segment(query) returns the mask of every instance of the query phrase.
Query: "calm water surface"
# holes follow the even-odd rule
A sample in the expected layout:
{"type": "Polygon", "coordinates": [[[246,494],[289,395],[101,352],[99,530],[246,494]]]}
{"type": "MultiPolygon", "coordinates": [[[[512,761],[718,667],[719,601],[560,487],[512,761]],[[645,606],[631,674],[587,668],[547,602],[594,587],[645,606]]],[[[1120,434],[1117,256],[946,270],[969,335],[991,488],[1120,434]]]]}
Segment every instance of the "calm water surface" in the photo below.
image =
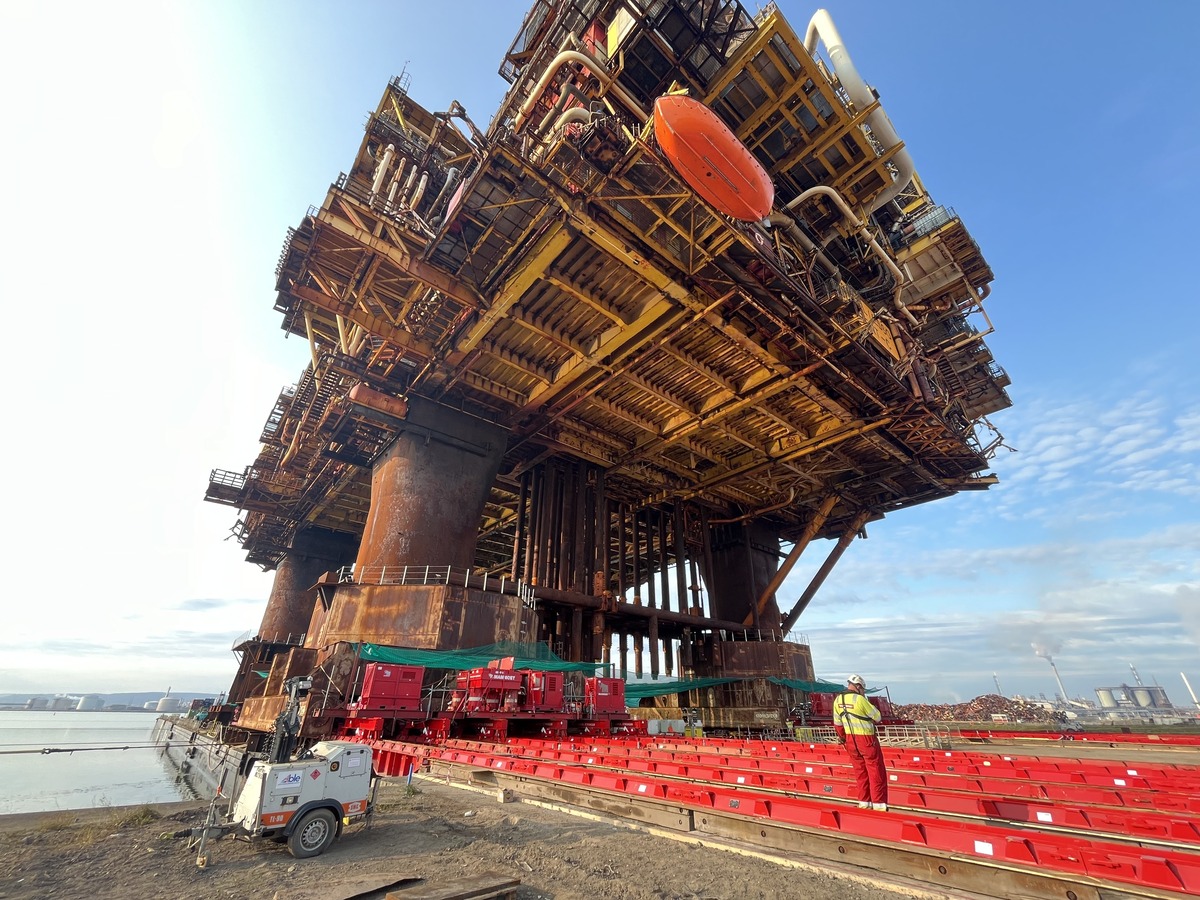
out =
{"type": "Polygon", "coordinates": [[[187,788],[175,783],[176,771],[149,746],[157,715],[147,712],[90,712],[84,711],[0,710],[0,814],[132,805],[175,801],[193,798],[187,788]],[[69,749],[74,752],[42,754],[44,748],[69,749]],[[130,748],[86,750],[93,747],[130,748]]]}

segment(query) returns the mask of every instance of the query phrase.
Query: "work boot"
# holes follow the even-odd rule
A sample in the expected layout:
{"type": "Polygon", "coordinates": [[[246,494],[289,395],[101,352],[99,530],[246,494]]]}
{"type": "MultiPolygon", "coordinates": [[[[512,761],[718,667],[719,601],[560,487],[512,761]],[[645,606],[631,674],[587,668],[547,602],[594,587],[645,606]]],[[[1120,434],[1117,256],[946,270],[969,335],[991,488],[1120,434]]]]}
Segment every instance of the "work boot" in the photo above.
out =
{"type": "Polygon", "coordinates": [[[857,808],[861,809],[865,809],[870,808],[872,804],[866,801],[861,801],[857,803],[857,808]]]}
{"type": "Polygon", "coordinates": [[[888,809],[888,805],[885,803],[871,803],[870,806],[873,810],[878,811],[885,811],[888,809]]]}

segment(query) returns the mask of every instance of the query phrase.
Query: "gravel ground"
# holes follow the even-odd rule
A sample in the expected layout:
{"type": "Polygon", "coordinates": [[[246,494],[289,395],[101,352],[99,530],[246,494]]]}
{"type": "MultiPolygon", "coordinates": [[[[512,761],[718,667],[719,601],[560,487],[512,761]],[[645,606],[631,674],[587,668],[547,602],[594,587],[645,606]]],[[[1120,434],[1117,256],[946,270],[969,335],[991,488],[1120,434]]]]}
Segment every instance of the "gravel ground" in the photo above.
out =
{"type": "Polygon", "coordinates": [[[409,790],[402,783],[384,780],[372,824],[351,826],[325,855],[296,861],[282,845],[223,839],[209,845],[209,865],[200,869],[186,839],[164,840],[161,834],[201,825],[207,808],[201,803],[0,817],[0,898],[76,898],[124,900],[143,898],[234,898],[248,900],[383,900],[389,885],[399,900],[405,895],[402,883],[434,882],[487,872],[520,880],[517,900],[753,900],[802,896],[808,900],[894,900],[898,897],[952,898],[965,896],[911,883],[878,880],[869,872],[814,860],[782,862],[672,838],[589,816],[577,816],[529,802],[501,803],[494,792],[479,792],[421,779],[409,790]]]}

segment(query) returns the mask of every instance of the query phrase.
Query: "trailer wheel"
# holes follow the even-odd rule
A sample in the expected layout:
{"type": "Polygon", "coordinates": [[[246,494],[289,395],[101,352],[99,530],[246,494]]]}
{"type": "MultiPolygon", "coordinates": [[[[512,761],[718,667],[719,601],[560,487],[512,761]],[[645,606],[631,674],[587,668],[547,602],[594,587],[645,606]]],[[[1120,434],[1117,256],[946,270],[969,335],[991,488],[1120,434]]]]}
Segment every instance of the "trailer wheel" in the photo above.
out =
{"type": "Polygon", "coordinates": [[[292,856],[299,859],[317,856],[326,850],[336,836],[336,819],[333,813],[327,809],[317,809],[305,814],[287,840],[289,850],[292,856]]]}

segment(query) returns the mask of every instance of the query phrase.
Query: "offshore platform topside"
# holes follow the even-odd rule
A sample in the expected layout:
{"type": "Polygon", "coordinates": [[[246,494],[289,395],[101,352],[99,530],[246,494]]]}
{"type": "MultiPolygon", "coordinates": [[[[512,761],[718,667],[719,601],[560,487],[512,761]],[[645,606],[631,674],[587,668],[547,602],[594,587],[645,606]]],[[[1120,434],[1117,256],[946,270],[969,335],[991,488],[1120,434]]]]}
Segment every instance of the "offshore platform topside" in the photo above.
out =
{"type": "Polygon", "coordinates": [[[357,696],[366,645],[445,651],[506,642],[546,645],[567,661],[607,663],[643,675],[728,680],[691,697],[711,723],[737,725],[752,711],[781,706],[781,682],[815,680],[808,646],[785,638],[852,539],[889,512],[996,483],[987,462],[1001,439],[985,417],[1008,406],[1007,379],[982,340],[992,327],[982,307],[994,275],[958,215],[930,198],[876,91],[860,76],[828,12],[817,11],[801,36],[774,5],[753,16],[734,0],[536,0],[499,68],[510,88],[485,131],[455,99],[433,112],[412,100],[405,74],[388,83],[351,167],[288,235],[278,264],[276,308],[312,353],[297,383],[280,393],[266,421],[257,458],[241,472],[213,471],[205,499],[242,510],[234,530],[250,561],[276,573],[259,634],[239,644],[240,668],[227,697],[245,734],[268,734],[288,702],[286,682],[312,677],[301,733],[312,739],[337,732],[357,696]],[[775,594],[798,558],[820,538],[834,544],[798,601],[781,608],[775,594]]]}

